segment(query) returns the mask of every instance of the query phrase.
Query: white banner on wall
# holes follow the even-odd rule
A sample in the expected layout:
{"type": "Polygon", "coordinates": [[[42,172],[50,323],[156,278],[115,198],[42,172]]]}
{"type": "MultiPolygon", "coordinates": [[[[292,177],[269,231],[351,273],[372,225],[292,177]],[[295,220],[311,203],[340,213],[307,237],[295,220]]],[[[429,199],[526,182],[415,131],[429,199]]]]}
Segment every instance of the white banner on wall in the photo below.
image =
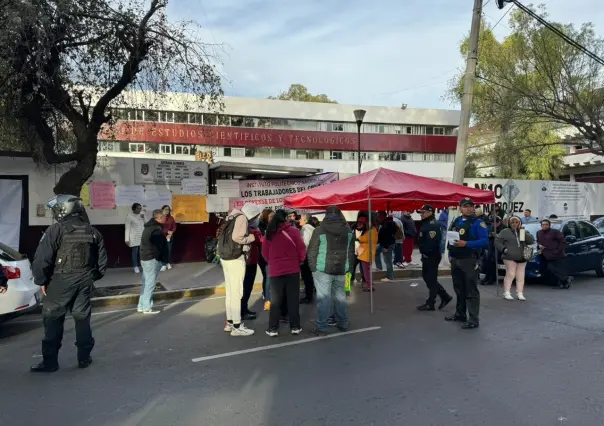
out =
{"type": "MultiPolygon", "coordinates": [[[[604,214],[604,185],[588,183],[555,181],[524,180],[490,179],[473,178],[464,180],[464,185],[480,189],[489,190],[494,192],[497,203],[506,214],[511,214],[522,216],[527,209],[532,210],[532,216],[540,219],[555,215],[562,219],[590,219],[591,216],[604,214]],[[511,192],[516,195],[510,201],[505,192],[506,184],[518,189],[511,192]]],[[[491,206],[482,206],[486,214],[491,213],[491,206]]]]}
{"type": "Polygon", "coordinates": [[[0,210],[0,242],[14,249],[14,250],[19,251],[20,230],[21,224],[22,192],[22,180],[0,179],[0,204],[2,207],[0,210]]]}
{"type": "Polygon", "coordinates": [[[339,180],[339,173],[326,173],[307,177],[285,179],[247,180],[239,180],[240,197],[230,199],[230,208],[241,209],[245,203],[252,203],[257,204],[264,208],[278,209],[283,207],[283,201],[285,197],[310,189],[339,180]]]}
{"type": "Polygon", "coordinates": [[[179,161],[148,159],[134,159],[134,180],[136,184],[175,185],[181,185],[183,180],[208,178],[208,163],[200,161],[179,161]]]}

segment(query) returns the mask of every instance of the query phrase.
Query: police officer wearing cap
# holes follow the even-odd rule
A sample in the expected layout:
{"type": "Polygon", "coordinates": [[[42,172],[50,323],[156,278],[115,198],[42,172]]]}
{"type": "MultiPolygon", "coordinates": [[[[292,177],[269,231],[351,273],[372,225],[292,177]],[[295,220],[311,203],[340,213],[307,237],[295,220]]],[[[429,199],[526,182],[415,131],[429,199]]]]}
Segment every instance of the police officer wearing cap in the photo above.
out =
{"type": "Polygon", "coordinates": [[[441,301],[438,309],[441,310],[451,302],[452,298],[438,281],[438,270],[442,257],[440,249],[442,234],[441,226],[434,216],[434,208],[429,205],[424,205],[419,211],[422,217],[422,219],[419,236],[419,248],[422,260],[422,277],[426,284],[429,290],[429,296],[425,304],[421,305],[417,309],[421,311],[434,311],[437,296],[439,296],[441,301]]]}
{"type": "Polygon", "coordinates": [[[40,286],[45,297],[43,305],[43,318],[45,334],[42,344],[43,361],[31,367],[31,372],[53,372],[59,369],[58,355],[62,340],[65,315],[70,311],[75,323],[77,354],[79,368],[87,368],[92,362],[90,355],[94,345],[90,323],[93,282],[103,277],[107,267],[107,256],[102,236],[96,229],[91,226],[80,198],[72,195],[58,195],[46,204],[51,210],[56,223],[47,228],[36,251],[32,265],[32,270],[35,284],[40,286]]]}
{"type": "Polygon", "coordinates": [[[474,204],[471,199],[467,198],[460,201],[461,216],[452,223],[450,230],[459,232],[459,238],[454,245],[448,245],[451,262],[451,270],[454,288],[457,298],[456,311],[454,315],[444,318],[449,321],[463,322],[462,329],[473,329],[479,327],[479,316],[480,294],[478,289],[479,271],[478,263],[482,250],[488,248],[489,240],[487,226],[483,220],[478,219],[475,215],[474,204]]]}

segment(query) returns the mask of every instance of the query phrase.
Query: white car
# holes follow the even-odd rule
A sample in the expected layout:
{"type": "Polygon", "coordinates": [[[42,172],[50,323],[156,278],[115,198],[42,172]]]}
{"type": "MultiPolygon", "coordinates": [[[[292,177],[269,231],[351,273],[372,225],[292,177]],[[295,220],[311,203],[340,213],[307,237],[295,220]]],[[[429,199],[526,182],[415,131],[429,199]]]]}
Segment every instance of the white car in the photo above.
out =
{"type": "Polygon", "coordinates": [[[0,242],[0,264],[4,272],[8,279],[8,290],[5,294],[0,294],[0,322],[10,319],[36,309],[39,305],[42,299],[42,295],[40,287],[34,284],[30,262],[28,258],[0,242]]]}

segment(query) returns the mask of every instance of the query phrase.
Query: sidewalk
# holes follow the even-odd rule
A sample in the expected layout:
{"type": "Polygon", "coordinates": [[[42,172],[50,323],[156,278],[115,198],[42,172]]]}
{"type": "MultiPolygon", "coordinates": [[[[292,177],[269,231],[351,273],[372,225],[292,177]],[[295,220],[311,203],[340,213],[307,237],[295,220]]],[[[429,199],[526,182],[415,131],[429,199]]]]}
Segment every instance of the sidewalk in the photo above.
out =
{"type": "MultiPolygon", "coordinates": [[[[209,290],[224,286],[224,275],[222,269],[219,265],[203,262],[175,264],[172,270],[158,273],[156,292],[173,292],[184,297],[192,293],[186,290],[208,289],[202,294],[210,294],[209,290]]],[[[141,280],[141,275],[134,273],[133,268],[118,268],[116,269],[108,269],[106,275],[102,280],[95,283],[94,297],[98,298],[117,297],[127,295],[135,295],[140,292],[141,280]]],[[[396,279],[417,278],[421,277],[421,257],[418,250],[414,250],[413,259],[419,265],[403,269],[395,268],[395,275],[396,279]]],[[[254,282],[260,286],[262,282],[262,275],[259,268],[254,282]]],[[[374,280],[379,280],[384,276],[384,272],[374,272],[374,280]]],[[[441,263],[440,274],[446,274],[449,269],[441,263]]],[[[198,291],[193,294],[201,293],[198,291]]]]}

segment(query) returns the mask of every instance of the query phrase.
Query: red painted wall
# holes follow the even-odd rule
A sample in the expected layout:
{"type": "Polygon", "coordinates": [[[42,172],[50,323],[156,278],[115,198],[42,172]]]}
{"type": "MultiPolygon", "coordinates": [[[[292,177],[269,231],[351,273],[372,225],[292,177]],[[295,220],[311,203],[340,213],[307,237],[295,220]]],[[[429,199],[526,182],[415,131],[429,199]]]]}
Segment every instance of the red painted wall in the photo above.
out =
{"type": "MultiPolygon", "coordinates": [[[[106,129],[98,139],[103,140],[112,140],[132,142],[142,142],[195,144],[214,146],[253,147],[277,147],[295,149],[337,150],[352,151],[357,149],[358,142],[356,133],[287,130],[237,127],[204,126],[184,124],[120,121],[111,129],[106,129]]],[[[455,153],[457,137],[452,136],[379,134],[363,133],[361,137],[361,147],[362,151],[395,152],[455,153]]]]}

